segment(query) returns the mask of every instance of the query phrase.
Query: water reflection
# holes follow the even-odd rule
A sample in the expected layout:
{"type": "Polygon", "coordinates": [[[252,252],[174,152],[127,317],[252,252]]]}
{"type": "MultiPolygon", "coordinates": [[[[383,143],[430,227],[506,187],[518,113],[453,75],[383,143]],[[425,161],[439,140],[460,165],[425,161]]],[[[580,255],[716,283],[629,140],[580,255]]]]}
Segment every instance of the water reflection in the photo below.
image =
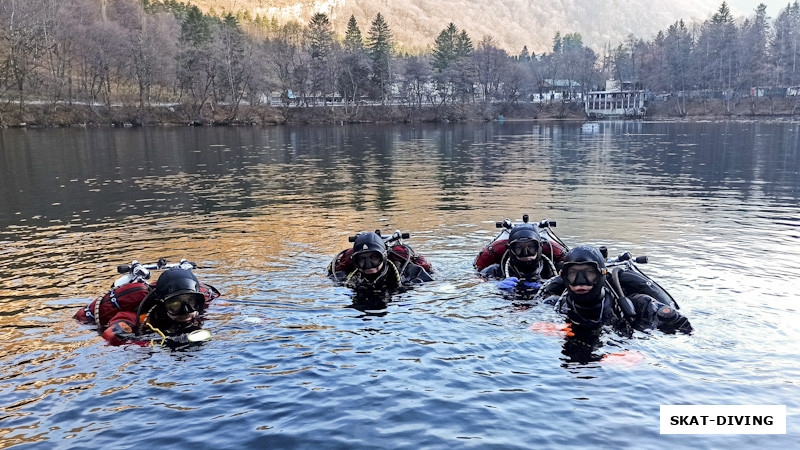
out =
{"type": "MultiPolygon", "coordinates": [[[[0,130],[0,250],[0,342],[3,439],[11,443],[84,437],[97,445],[117,444],[110,424],[125,420],[132,446],[139,436],[201,446],[326,446],[394,446],[415,429],[417,445],[446,448],[473,438],[481,446],[515,447],[572,445],[575,435],[594,445],[691,444],[658,435],[658,405],[674,401],[677,385],[684,401],[702,404],[771,404],[782,400],[796,416],[798,392],[796,280],[800,277],[799,124],[602,122],[596,131],[584,132],[578,124],[507,122],[500,124],[244,128],[0,130]],[[558,220],[558,233],[568,244],[608,245],[612,254],[628,251],[652,258],[644,270],[672,293],[697,329],[691,337],[636,333],[632,339],[613,336],[579,345],[578,341],[530,332],[532,322],[561,320],[547,305],[507,299],[493,283],[484,283],[470,266],[477,252],[495,235],[494,221],[523,215],[558,220]],[[221,289],[227,299],[209,308],[207,326],[214,338],[200,347],[177,351],[105,347],[94,332],[70,321],[74,310],[109,288],[117,264],[161,258],[198,260],[198,276],[221,289]],[[410,230],[415,247],[437,266],[437,280],[390,298],[361,298],[324,277],[327,264],[354,229],[410,230]],[[636,351],[644,358],[634,367],[608,365],[606,355],[636,351]],[[179,424],[171,436],[162,424],[179,424]],[[206,428],[210,417],[215,423],[213,435],[206,428]]],[[[712,437],[697,442],[710,448],[731,443],[712,437]]],[[[740,436],[740,446],[756,443],[740,436]]]]}

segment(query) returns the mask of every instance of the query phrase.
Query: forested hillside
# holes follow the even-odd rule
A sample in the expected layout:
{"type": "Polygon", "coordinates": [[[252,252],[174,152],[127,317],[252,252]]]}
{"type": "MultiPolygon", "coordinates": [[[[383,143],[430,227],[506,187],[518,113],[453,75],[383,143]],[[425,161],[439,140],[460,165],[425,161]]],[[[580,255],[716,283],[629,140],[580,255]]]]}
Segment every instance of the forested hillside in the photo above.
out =
{"type": "Polygon", "coordinates": [[[252,17],[259,16],[285,23],[291,20],[307,23],[315,12],[322,12],[328,15],[336,32],[343,35],[349,18],[352,14],[361,23],[366,23],[379,12],[384,15],[394,31],[395,38],[402,47],[414,50],[431,45],[443,25],[452,22],[468,32],[476,40],[486,35],[493,36],[498,46],[510,52],[518,52],[525,46],[537,53],[547,51],[552,45],[552,38],[556,32],[567,33],[579,32],[588,46],[599,52],[607,44],[616,45],[631,34],[648,39],[680,18],[690,25],[693,19],[703,20],[719,6],[719,0],[655,0],[641,1],[619,0],[408,0],[318,0],[314,1],[258,0],[189,0],[204,11],[247,13],[252,17]]]}
{"type": "Polygon", "coordinates": [[[126,107],[134,118],[113,121],[164,122],[162,118],[146,116],[154,111],[167,111],[176,122],[258,122],[250,117],[242,117],[241,110],[274,115],[279,107],[284,121],[301,110],[319,108],[335,120],[380,120],[363,114],[364,107],[387,106],[405,109],[405,118],[459,120],[468,111],[479,111],[481,118],[539,107],[555,99],[563,104],[557,115],[588,91],[603,87],[606,80],[615,79],[674,101],[679,115],[688,114],[687,99],[721,99],[717,114],[733,114],[747,101],[752,115],[758,114],[759,97],[793,96],[792,115],[797,111],[800,87],[800,4],[793,2],[771,17],[763,6],[746,18],[736,18],[725,2],[704,19],[693,24],[678,19],[651,37],[631,35],[599,52],[589,46],[581,30],[546,35],[549,46],[537,51],[508,52],[493,35],[477,36],[460,23],[444,22],[435,25],[434,37],[421,53],[404,52],[397,38],[403,31],[387,13],[378,12],[365,21],[350,16],[343,33],[336,33],[329,15],[317,12],[306,22],[286,22],[245,14],[220,14],[173,0],[0,0],[0,125],[43,122],[29,115],[31,108],[53,116],[87,107],[92,114],[62,118],[59,123],[109,122],[107,114],[126,107]]]}

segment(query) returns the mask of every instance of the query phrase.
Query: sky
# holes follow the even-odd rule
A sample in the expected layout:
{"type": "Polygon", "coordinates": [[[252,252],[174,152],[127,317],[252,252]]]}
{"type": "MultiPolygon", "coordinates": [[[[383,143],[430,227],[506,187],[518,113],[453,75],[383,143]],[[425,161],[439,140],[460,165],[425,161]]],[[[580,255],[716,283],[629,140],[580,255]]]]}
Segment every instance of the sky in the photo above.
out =
{"type": "MultiPolygon", "coordinates": [[[[729,5],[737,10],[739,14],[735,14],[736,16],[741,15],[749,16],[753,14],[756,7],[759,3],[764,3],[767,7],[767,15],[772,18],[776,18],[780,11],[785,8],[790,1],[786,0],[726,0],[729,5]]],[[[721,4],[722,0],[718,3],[721,4]]]]}

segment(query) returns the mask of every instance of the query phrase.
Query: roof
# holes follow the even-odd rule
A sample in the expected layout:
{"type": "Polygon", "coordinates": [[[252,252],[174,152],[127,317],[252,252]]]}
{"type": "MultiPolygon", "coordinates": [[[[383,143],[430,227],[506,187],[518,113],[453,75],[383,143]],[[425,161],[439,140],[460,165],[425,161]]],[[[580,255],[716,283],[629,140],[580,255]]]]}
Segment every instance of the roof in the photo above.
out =
{"type": "Polygon", "coordinates": [[[553,79],[544,79],[544,83],[554,87],[571,87],[575,88],[580,87],[579,83],[573,80],[553,79]]]}

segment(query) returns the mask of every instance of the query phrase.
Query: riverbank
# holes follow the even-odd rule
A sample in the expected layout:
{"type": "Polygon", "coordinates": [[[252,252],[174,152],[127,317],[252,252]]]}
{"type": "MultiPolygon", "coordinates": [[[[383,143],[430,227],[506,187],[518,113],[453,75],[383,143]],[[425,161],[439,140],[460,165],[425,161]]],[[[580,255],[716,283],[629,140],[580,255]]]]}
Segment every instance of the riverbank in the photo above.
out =
{"type": "MultiPolygon", "coordinates": [[[[195,108],[180,105],[139,107],[131,106],[99,106],[55,104],[33,104],[21,109],[15,105],[8,105],[0,111],[0,127],[59,127],[82,126],[116,126],[120,127],[157,126],[270,125],[328,123],[396,123],[492,121],[501,117],[507,120],[587,120],[582,105],[577,103],[498,103],[486,104],[472,103],[421,107],[366,105],[356,107],[281,107],[241,105],[237,108],[226,106],[195,108]]],[[[793,98],[761,99],[757,98],[744,98],[728,102],[718,99],[699,99],[679,103],[675,100],[651,102],[647,105],[647,118],[655,120],[700,119],[722,120],[729,119],[764,120],[795,119],[800,116],[800,100],[793,98]]]]}
{"type": "Polygon", "coordinates": [[[445,122],[490,121],[502,116],[511,119],[562,119],[581,120],[585,118],[581,105],[560,103],[546,104],[494,104],[458,104],[421,107],[366,105],[356,107],[326,106],[304,107],[282,107],[242,105],[236,108],[224,105],[213,108],[207,106],[199,110],[180,105],[139,107],[127,106],[100,106],[52,104],[27,105],[22,111],[17,105],[0,113],[0,126],[7,127],[123,126],[248,125],[308,124],[317,123],[382,123],[445,122]]]}

